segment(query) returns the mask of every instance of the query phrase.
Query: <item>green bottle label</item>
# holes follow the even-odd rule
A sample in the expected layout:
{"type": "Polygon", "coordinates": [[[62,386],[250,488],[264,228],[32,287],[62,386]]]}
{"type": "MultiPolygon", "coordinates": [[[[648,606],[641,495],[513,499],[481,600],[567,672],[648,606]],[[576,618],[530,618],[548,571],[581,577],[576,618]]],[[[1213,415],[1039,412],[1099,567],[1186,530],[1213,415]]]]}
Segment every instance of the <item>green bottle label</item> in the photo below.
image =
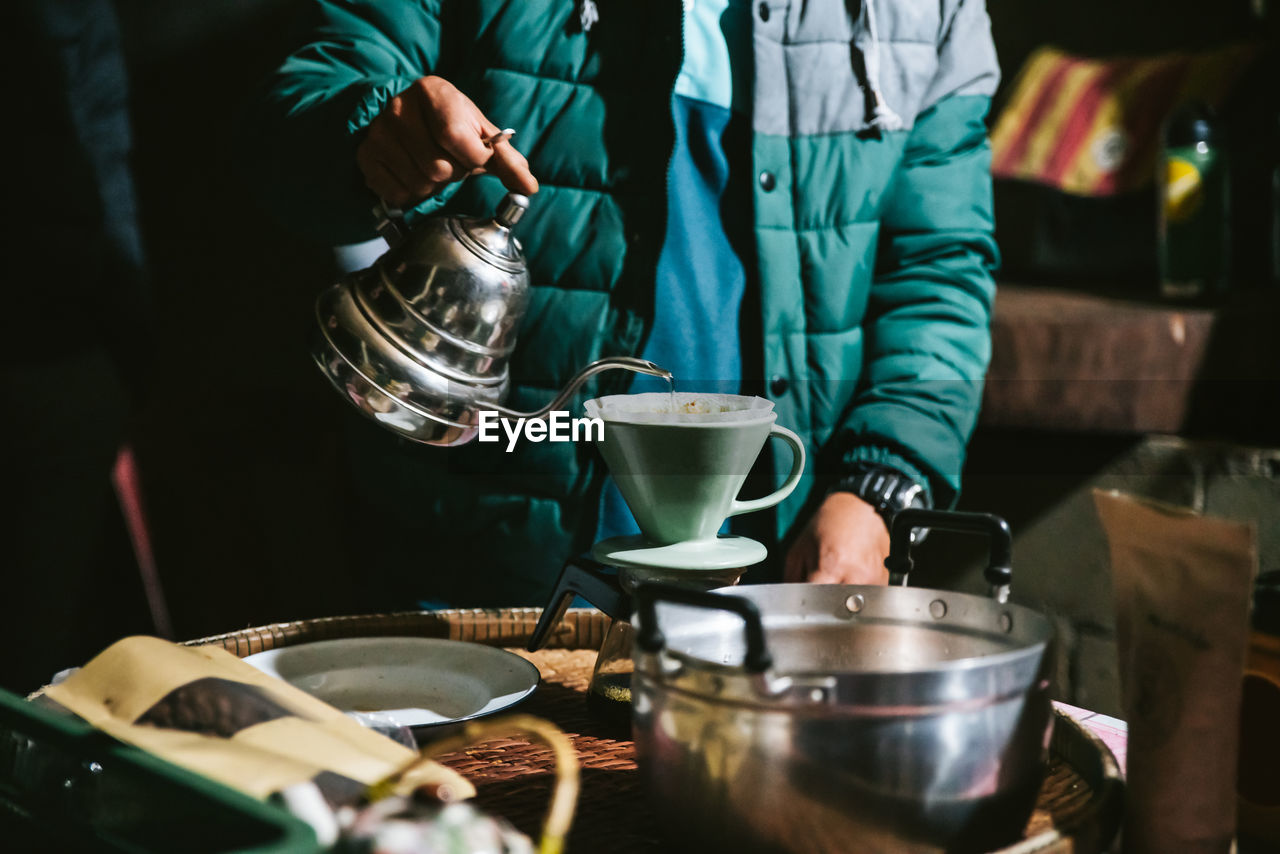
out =
{"type": "Polygon", "coordinates": [[[1159,243],[1163,294],[1178,298],[1194,298],[1214,295],[1225,288],[1227,272],[1227,184],[1225,159],[1211,146],[1202,142],[1192,146],[1172,147],[1165,151],[1160,174],[1161,198],[1159,243]]]}

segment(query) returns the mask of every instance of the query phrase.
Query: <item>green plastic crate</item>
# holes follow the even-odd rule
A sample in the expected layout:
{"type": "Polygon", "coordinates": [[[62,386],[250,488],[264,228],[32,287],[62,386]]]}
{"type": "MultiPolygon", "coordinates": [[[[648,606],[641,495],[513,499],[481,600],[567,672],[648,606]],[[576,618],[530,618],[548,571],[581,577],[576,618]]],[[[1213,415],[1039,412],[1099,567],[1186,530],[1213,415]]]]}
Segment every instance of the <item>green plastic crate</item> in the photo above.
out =
{"type": "Polygon", "coordinates": [[[286,811],[226,787],[107,736],[77,718],[54,712],[0,689],[0,849],[7,851],[100,851],[148,854],[152,852],[286,854],[308,854],[321,851],[309,826],[286,811]]]}

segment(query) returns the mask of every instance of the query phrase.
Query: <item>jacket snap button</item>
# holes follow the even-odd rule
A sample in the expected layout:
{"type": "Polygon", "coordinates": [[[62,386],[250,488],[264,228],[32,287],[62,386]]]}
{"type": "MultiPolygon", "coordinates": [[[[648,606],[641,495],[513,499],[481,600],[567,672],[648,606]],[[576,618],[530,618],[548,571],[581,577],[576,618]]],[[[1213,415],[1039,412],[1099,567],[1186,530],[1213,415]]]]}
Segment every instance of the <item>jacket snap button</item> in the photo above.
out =
{"type": "Polygon", "coordinates": [[[758,7],[758,14],[762,22],[763,21],[768,21],[770,16],[770,9],[767,3],[761,2],[758,7]]]}
{"type": "Polygon", "coordinates": [[[765,192],[770,192],[776,187],[776,176],[771,172],[765,171],[760,173],[758,181],[761,187],[765,192]]]}
{"type": "Polygon", "coordinates": [[[786,393],[789,387],[789,383],[787,379],[780,375],[774,375],[770,380],[769,387],[771,395],[777,397],[786,393]]]}

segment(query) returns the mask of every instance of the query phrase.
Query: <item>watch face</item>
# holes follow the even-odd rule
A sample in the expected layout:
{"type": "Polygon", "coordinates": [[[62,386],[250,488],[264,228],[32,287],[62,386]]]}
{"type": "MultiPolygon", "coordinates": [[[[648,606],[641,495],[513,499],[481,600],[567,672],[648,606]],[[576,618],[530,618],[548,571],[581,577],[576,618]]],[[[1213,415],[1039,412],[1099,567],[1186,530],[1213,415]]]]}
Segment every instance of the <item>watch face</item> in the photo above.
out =
{"type": "Polygon", "coordinates": [[[902,491],[899,501],[899,509],[916,508],[921,508],[925,507],[923,486],[910,481],[908,488],[902,491]]]}
{"type": "Polygon", "coordinates": [[[923,499],[921,486],[900,473],[896,473],[881,475],[877,477],[878,482],[875,489],[878,507],[894,512],[914,506],[918,506],[917,502],[922,503],[923,499]]]}

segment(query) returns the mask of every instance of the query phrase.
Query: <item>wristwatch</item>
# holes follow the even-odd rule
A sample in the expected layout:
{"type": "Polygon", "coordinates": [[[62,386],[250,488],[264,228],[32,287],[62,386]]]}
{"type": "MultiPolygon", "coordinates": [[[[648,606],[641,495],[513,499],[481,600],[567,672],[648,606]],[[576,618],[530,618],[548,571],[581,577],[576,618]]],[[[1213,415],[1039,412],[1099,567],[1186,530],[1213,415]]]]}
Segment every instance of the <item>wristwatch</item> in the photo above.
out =
{"type": "MultiPolygon", "coordinates": [[[[850,474],[838,481],[828,492],[849,492],[856,495],[874,508],[891,531],[893,518],[899,511],[912,507],[928,508],[930,504],[923,485],[904,473],[890,466],[877,463],[857,463],[850,474]]],[[[912,533],[912,544],[921,542],[928,531],[920,529],[912,533]]]]}

